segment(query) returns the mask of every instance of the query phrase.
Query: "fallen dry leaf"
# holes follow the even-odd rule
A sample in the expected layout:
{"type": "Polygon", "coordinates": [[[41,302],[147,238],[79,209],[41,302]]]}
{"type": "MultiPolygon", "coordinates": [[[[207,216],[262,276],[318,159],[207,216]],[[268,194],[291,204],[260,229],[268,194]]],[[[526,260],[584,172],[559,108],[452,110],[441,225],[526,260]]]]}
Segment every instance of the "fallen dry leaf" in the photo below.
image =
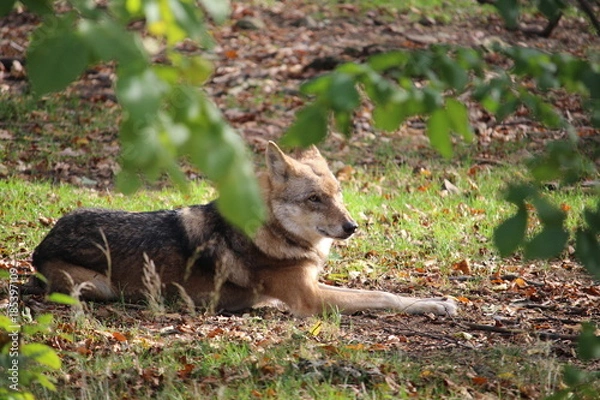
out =
{"type": "Polygon", "coordinates": [[[119,332],[113,332],[112,334],[114,339],[118,341],[119,342],[126,342],[127,340],[126,336],[119,332]]]}
{"type": "Polygon", "coordinates": [[[453,264],[452,269],[456,271],[458,271],[465,275],[471,275],[472,273],[469,260],[465,259],[453,264]]]}

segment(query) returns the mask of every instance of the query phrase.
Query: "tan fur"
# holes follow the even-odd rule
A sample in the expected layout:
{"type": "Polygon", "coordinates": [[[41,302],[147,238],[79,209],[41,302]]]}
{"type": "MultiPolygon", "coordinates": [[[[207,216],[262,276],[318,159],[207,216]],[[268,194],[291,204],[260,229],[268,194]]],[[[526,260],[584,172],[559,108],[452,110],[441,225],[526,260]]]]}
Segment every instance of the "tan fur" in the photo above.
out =
{"type": "Polygon", "coordinates": [[[116,295],[109,280],[106,275],[78,266],[67,263],[57,261],[47,266],[49,272],[45,277],[55,285],[64,289],[63,291],[69,294],[75,293],[78,286],[83,285],[82,295],[86,298],[92,300],[97,300],[116,299],[116,295]],[[87,283],[90,285],[85,285],[87,283]]]}
{"type": "Polygon", "coordinates": [[[357,227],[344,206],[340,186],[321,155],[314,146],[292,157],[283,153],[272,141],[266,151],[267,171],[258,176],[269,215],[267,221],[251,240],[224,221],[213,204],[186,207],[179,210],[150,213],[129,213],[104,210],[82,210],[63,217],[34,252],[34,265],[48,278],[50,290],[69,292],[74,284],[90,281],[96,288],[83,291],[83,297],[94,300],[114,300],[120,297],[131,300],[143,299],[143,254],[154,263],[165,293],[177,295],[181,287],[196,304],[234,311],[249,307],[270,299],[281,300],[295,315],[306,316],[334,310],[349,313],[370,309],[388,309],[411,313],[432,313],[442,315],[455,315],[457,308],[455,302],[445,298],[418,299],[377,291],[357,290],[328,286],[318,282],[318,276],[328,256],[332,242],[350,237],[357,227]],[[110,269],[98,247],[105,240],[110,253],[110,269]]]}

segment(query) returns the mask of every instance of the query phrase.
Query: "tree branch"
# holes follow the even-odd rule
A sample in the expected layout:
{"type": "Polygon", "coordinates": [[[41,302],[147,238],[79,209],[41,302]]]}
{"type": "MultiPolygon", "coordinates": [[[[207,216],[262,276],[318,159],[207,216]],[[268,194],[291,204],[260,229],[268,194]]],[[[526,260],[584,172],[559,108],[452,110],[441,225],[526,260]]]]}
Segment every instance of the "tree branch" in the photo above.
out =
{"type": "Polygon", "coordinates": [[[523,330],[524,329],[511,329],[488,325],[477,324],[468,322],[462,322],[458,324],[470,329],[499,333],[506,335],[515,335],[524,334],[533,335],[538,337],[542,339],[557,340],[563,340],[576,341],[579,336],[577,335],[567,335],[541,331],[539,332],[523,330]]]}
{"type": "Polygon", "coordinates": [[[600,23],[594,14],[594,11],[591,5],[585,0],[577,0],[579,6],[583,12],[587,15],[590,20],[591,23],[594,27],[598,35],[600,36],[600,23]]]}

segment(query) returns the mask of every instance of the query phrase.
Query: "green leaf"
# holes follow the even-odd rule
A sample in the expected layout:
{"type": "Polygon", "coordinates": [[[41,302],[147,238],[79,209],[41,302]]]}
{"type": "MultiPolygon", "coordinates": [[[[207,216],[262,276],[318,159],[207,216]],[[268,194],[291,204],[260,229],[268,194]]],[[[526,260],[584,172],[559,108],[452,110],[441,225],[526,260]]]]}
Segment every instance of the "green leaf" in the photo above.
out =
{"type": "Polygon", "coordinates": [[[434,69],[445,84],[461,92],[468,82],[468,75],[466,70],[444,53],[436,55],[435,64],[432,69],[434,69]]]}
{"type": "Polygon", "coordinates": [[[135,15],[139,15],[142,10],[142,0],[125,0],[125,5],[124,3],[125,8],[129,14],[130,13],[133,17],[135,15]]]}
{"type": "Polygon", "coordinates": [[[498,10],[500,14],[504,20],[506,25],[510,29],[516,29],[518,26],[518,20],[520,13],[520,9],[518,0],[496,0],[493,4],[498,10]]]}
{"type": "Polygon", "coordinates": [[[539,218],[542,224],[549,226],[557,226],[562,227],[564,221],[566,217],[565,212],[559,208],[555,206],[550,202],[544,198],[539,196],[537,196],[532,199],[532,202],[536,209],[539,218]]]}
{"type": "Polygon", "coordinates": [[[597,211],[595,212],[589,209],[584,209],[584,217],[585,221],[588,226],[591,233],[596,234],[600,233],[600,201],[597,206],[597,211]]]}
{"type": "Polygon", "coordinates": [[[484,64],[483,57],[481,51],[470,48],[461,47],[456,49],[456,59],[459,64],[466,70],[471,70],[477,74],[483,73],[484,64]]]}
{"type": "Polygon", "coordinates": [[[54,12],[52,3],[52,0],[19,0],[31,11],[39,15],[43,16],[48,14],[52,14],[54,12]]]}
{"type": "Polygon", "coordinates": [[[527,211],[524,204],[522,204],[516,214],[503,222],[494,230],[494,243],[503,258],[513,253],[524,240],[528,218],[527,211]]]}
{"type": "Polygon", "coordinates": [[[579,260],[586,268],[589,272],[593,274],[596,278],[600,279],[600,245],[598,241],[597,236],[593,234],[588,230],[579,229],[576,233],[576,242],[575,246],[576,250],[576,255],[579,260]]]}
{"type": "Polygon", "coordinates": [[[537,0],[537,6],[540,11],[550,20],[554,20],[560,16],[562,11],[565,7],[565,3],[561,0],[537,0]]]}
{"type": "Polygon", "coordinates": [[[360,103],[360,96],[355,86],[357,84],[350,75],[342,73],[335,73],[332,77],[327,94],[334,111],[344,111],[349,112],[354,110],[360,103]]]}
{"type": "Polygon", "coordinates": [[[233,144],[223,138],[223,129],[230,129],[223,126],[213,126],[212,129],[202,132],[193,132],[189,145],[194,148],[189,152],[192,156],[192,160],[201,170],[207,174],[210,179],[218,182],[223,179],[231,173],[231,169],[234,168],[237,155],[233,144]]]}
{"type": "Polygon", "coordinates": [[[41,326],[44,329],[49,328],[52,324],[54,320],[53,314],[49,313],[44,313],[46,314],[37,315],[35,319],[37,323],[37,325],[41,326]]]}
{"type": "Polygon", "coordinates": [[[390,132],[396,130],[403,123],[407,116],[405,104],[408,99],[408,94],[399,90],[395,90],[385,102],[375,106],[373,113],[374,124],[376,128],[385,130],[390,132]]]}
{"type": "Polygon", "coordinates": [[[32,324],[26,323],[22,325],[22,330],[24,334],[28,335],[32,335],[36,334],[40,332],[48,332],[53,323],[53,315],[49,313],[45,313],[35,317],[36,324],[32,324]]]}
{"type": "Polygon", "coordinates": [[[0,313],[0,329],[7,331],[13,332],[14,331],[18,331],[19,326],[13,322],[11,318],[10,318],[6,315],[1,315],[0,313]]]}
{"type": "Polygon", "coordinates": [[[521,89],[521,98],[523,102],[531,111],[537,119],[547,126],[552,128],[556,128],[564,126],[565,122],[559,113],[555,110],[553,106],[547,103],[540,97],[524,91],[527,89],[521,89]]]}
{"type": "Polygon", "coordinates": [[[501,115],[500,108],[506,99],[510,100],[510,99],[515,97],[511,92],[513,85],[510,77],[503,72],[500,76],[492,79],[488,82],[482,83],[475,88],[473,95],[475,99],[481,102],[482,106],[486,108],[489,112],[501,115]]]}
{"type": "Polygon", "coordinates": [[[166,172],[171,180],[182,192],[186,194],[189,192],[188,179],[185,173],[181,169],[175,158],[171,160],[166,164],[164,168],[166,172]]]}
{"type": "Polygon", "coordinates": [[[473,137],[473,133],[470,125],[467,107],[461,103],[457,100],[451,98],[446,100],[446,107],[448,120],[450,124],[451,129],[462,136],[466,140],[471,141],[473,137]]]}
{"type": "Polygon", "coordinates": [[[564,379],[565,383],[569,386],[576,386],[583,382],[585,379],[586,374],[578,368],[571,365],[565,365],[563,372],[564,379]]]}
{"type": "MultiPolygon", "coordinates": [[[[427,86],[420,91],[422,94],[421,107],[424,107],[424,111],[427,113],[433,113],[440,109],[444,106],[444,100],[441,91],[437,89],[430,86],[427,86]]],[[[447,114],[444,118],[448,124],[447,114]]],[[[412,114],[419,114],[419,112],[415,112],[412,114]]],[[[414,99],[417,99],[416,95],[414,99]]]]}
{"type": "Polygon", "coordinates": [[[41,374],[37,374],[35,378],[38,383],[42,386],[51,391],[56,391],[56,387],[49,377],[46,376],[41,374]]]}
{"type": "Polygon", "coordinates": [[[495,115],[498,121],[502,121],[508,116],[516,112],[521,103],[520,100],[515,97],[510,91],[505,92],[502,100],[497,106],[495,111],[495,115]]]}
{"type": "Polygon", "coordinates": [[[37,361],[37,362],[53,369],[60,369],[61,365],[61,361],[54,349],[44,344],[40,343],[26,343],[21,346],[20,350],[21,354],[25,356],[33,359],[37,361]]]}
{"type": "Polygon", "coordinates": [[[149,32],[154,35],[166,38],[169,45],[172,45],[186,38],[186,32],[183,28],[180,21],[184,17],[185,12],[181,3],[177,0],[173,1],[146,0],[144,3],[144,13],[146,17],[146,25],[149,32]]]}
{"type": "Polygon", "coordinates": [[[578,350],[580,358],[584,361],[589,361],[597,359],[600,359],[600,336],[595,335],[596,328],[593,324],[589,323],[582,323],[582,330],[578,340],[578,350]]]}
{"type": "Polygon", "coordinates": [[[367,62],[372,69],[379,72],[383,72],[391,68],[400,68],[407,64],[410,60],[411,55],[409,52],[401,51],[392,51],[390,52],[382,53],[374,55],[370,57],[367,62]]]}
{"type": "Polygon", "coordinates": [[[28,72],[33,91],[39,95],[64,89],[70,83],[79,77],[87,65],[89,56],[88,48],[80,36],[71,30],[67,30],[60,26],[63,22],[57,22],[59,28],[46,23],[37,29],[43,33],[36,34],[27,52],[27,62],[28,72]]]}
{"type": "Polygon", "coordinates": [[[561,253],[565,246],[569,236],[568,232],[561,227],[555,226],[546,226],[534,237],[525,245],[524,253],[525,259],[548,259],[555,257],[561,253]]]}
{"type": "Polygon", "coordinates": [[[116,175],[115,180],[116,186],[118,190],[125,194],[131,194],[136,192],[143,184],[139,175],[136,171],[129,170],[123,169],[116,175]]]}
{"type": "Polygon", "coordinates": [[[406,65],[403,69],[403,75],[407,77],[421,77],[435,78],[435,73],[432,69],[434,54],[430,51],[423,50],[421,51],[414,51],[409,53],[409,60],[406,65]]]}
{"type": "Polygon", "coordinates": [[[50,294],[47,297],[47,301],[48,301],[60,304],[70,305],[74,305],[79,304],[79,301],[71,296],[66,294],[55,292],[50,294]]]}
{"type": "Polygon", "coordinates": [[[214,71],[214,67],[212,63],[203,57],[195,56],[197,57],[183,57],[183,60],[180,66],[181,71],[188,84],[200,86],[208,80],[214,71]]]}
{"type": "Polygon", "coordinates": [[[320,103],[316,102],[305,107],[298,112],[294,122],[281,139],[281,145],[289,147],[303,147],[320,142],[327,134],[328,128],[328,119],[327,110],[320,103]]]}
{"type": "Polygon", "coordinates": [[[0,2],[0,16],[4,16],[8,14],[12,10],[14,6],[15,0],[5,0],[2,2],[0,2]]]}
{"type": "Polygon", "coordinates": [[[161,166],[158,159],[161,153],[169,152],[169,149],[163,149],[160,136],[162,128],[159,116],[162,113],[158,113],[147,118],[155,118],[150,121],[136,120],[128,116],[124,117],[122,121],[119,134],[122,148],[121,153],[121,163],[124,170],[139,172],[140,169],[149,177],[155,176],[160,173],[161,166]]]}
{"type": "Polygon", "coordinates": [[[83,19],[79,22],[78,29],[82,39],[92,52],[94,58],[98,61],[117,61],[121,70],[126,70],[131,74],[147,67],[148,63],[147,56],[141,45],[132,33],[125,30],[122,25],[118,24],[112,20],[104,19],[96,21],[83,19]]]}
{"type": "Polygon", "coordinates": [[[352,113],[345,111],[335,111],[334,113],[335,125],[338,130],[346,136],[349,137],[351,133],[352,121],[352,113]]]}
{"type": "Polygon", "coordinates": [[[201,3],[211,17],[219,24],[223,23],[227,19],[231,12],[229,1],[223,0],[200,0],[201,3]]]}
{"type": "Polygon", "coordinates": [[[310,95],[324,95],[327,91],[331,83],[332,78],[332,74],[326,74],[310,80],[304,83],[300,86],[300,90],[303,94],[310,95]]]}
{"type": "Polygon", "coordinates": [[[375,106],[384,106],[394,96],[398,96],[399,90],[386,79],[375,72],[371,72],[362,76],[361,79],[364,89],[369,98],[374,102],[375,106]]]}
{"type": "Polygon", "coordinates": [[[555,179],[559,179],[568,184],[573,183],[585,176],[595,173],[595,167],[591,161],[587,158],[582,156],[577,146],[576,142],[569,140],[556,140],[549,143],[544,153],[538,156],[528,163],[531,174],[539,181],[546,181],[555,179]]]}
{"type": "Polygon", "coordinates": [[[171,65],[152,65],[151,67],[154,72],[158,77],[160,79],[166,83],[172,85],[176,85],[180,81],[181,75],[180,69],[171,65]]]}
{"type": "Polygon", "coordinates": [[[266,214],[258,184],[250,163],[243,163],[236,162],[228,175],[218,183],[218,187],[220,195],[217,201],[218,208],[222,215],[229,221],[240,228],[247,235],[252,236],[265,220],[266,214]],[[243,199],[244,205],[240,207],[240,199],[243,199]]]}
{"type": "Polygon", "coordinates": [[[591,106],[591,115],[590,119],[592,124],[595,128],[600,129],[600,101],[595,101],[595,106],[591,106]]]}
{"type": "Polygon", "coordinates": [[[194,2],[190,2],[183,0],[170,0],[168,2],[171,12],[177,23],[177,26],[170,21],[168,17],[164,14],[166,10],[162,9],[164,19],[167,26],[167,32],[173,32],[166,35],[167,37],[173,44],[178,42],[187,36],[194,40],[199,40],[203,39],[205,31],[203,18],[199,9],[194,2]],[[184,36],[183,38],[179,38],[181,28],[183,28],[184,36]]]}
{"type": "Polygon", "coordinates": [[[530,185],[526,184],[511,184],[508,188],[506,192],[506,199],[507,201],[517,205],[519,207],[524,206],[524,202],[526,198],[530,197],[534,197],[538,195],[536,188],[530,185]]]}
{"type": "Polygon", "coordinates": [[[542,91],[546,91],[550,89],[558,88],[560,87],[560,83],[557,78],[553,74],[549,73],[544,73],[541,75],[536,79],[538,88],[542,91]]]}
{"type": "Polygon", "coordinates": [[[156,75],[152,69],[146,69],[139,73],[129,74],[125,75],[121,74],[116,86],[116,94],[121,104],[135,123],[142,123],[155,119],[163,96],[167,89],[165,83],[156,75]]]}
{"type": "Polygon", "coordinates": [[[595,100],[595,104],[598,105],[598,100],[600,100],[600,71],[594,71],[590,68],[588,68],[585,74],[581,78],[589,92],[591,99],[595,100]]]}
{"type": "Polygon", "coordinates": [[[450,123],[448,119],[448,115],[444,109],[436,109],[430,116],[427,122],[427,133],[433,148],[437,150],[443,157],[451,157],[453,153],[449,127],[450,123]]]}
{"type": "Polygon", "coordinates": [[[336,73],[346,74],[351,76],[355,79],[358,79],[365,75],[365,74],[374,73],[373,69],[369,67],[369,66],[365,64],[361,64],[353,62],[349,62],[341,65],[336,68],[336,73]]]}

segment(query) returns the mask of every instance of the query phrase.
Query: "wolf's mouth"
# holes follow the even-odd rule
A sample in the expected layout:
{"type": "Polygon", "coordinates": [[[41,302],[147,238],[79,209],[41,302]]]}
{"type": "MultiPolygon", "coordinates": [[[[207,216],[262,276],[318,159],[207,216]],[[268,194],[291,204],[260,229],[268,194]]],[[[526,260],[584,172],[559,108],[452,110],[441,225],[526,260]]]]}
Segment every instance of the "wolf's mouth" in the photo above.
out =
{"type": "Polygon", "coordinates": [[[325,230],[319,227],[317,227],[317,231],[323,236],[326,237],[331,238],[332,236],[328,234],[325,230]]]}
{"type": "Polygon", "coordinates": [[[326,230],[322,228],[318,227],[317,226],[317,231],[323,236],[327,238],[336,239],[344,239],[347,237],[340,237],[339,235],[335,235],[330,233],[326,230]]]}
{"type": "Polygon", "coordinates": [[[331,234],[326,231],[325,229],[318,227],[317,226],[317,231],[323,236],[327,238],[343,240],[349,238],[354,233],[344,233],[336,235],[331,234]]]}

